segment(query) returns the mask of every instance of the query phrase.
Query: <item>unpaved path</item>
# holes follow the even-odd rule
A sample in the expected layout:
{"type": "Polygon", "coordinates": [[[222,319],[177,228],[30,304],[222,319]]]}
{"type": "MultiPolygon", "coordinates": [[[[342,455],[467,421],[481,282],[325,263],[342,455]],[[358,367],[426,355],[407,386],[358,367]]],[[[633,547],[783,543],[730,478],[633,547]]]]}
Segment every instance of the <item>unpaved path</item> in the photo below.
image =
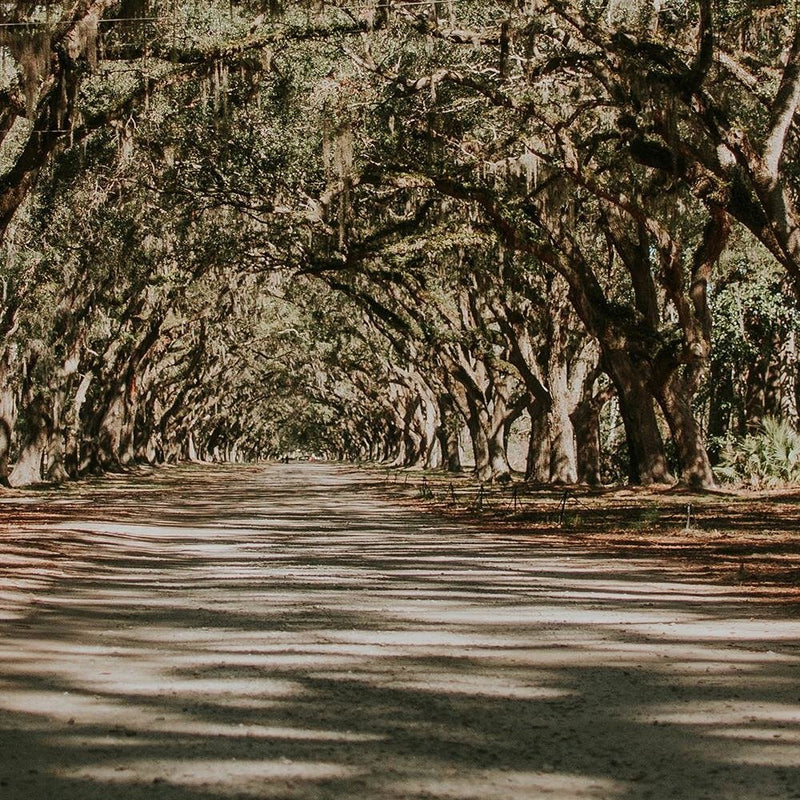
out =
{"type": "Polygon", "coordinates": [[[361,800],[539,798],[800,799],[800,624],[796,607],[750,606],[734,591],[646,561],[606,561],[563,549],[546,550],[440,521],[383,500],[367,477],[327,465],[292,465],[240,470],[183,468],[136,479],[118,479],[58,495],[9,496],[0,506],[0,800],[288,798],[357,798],[361,800]]]}

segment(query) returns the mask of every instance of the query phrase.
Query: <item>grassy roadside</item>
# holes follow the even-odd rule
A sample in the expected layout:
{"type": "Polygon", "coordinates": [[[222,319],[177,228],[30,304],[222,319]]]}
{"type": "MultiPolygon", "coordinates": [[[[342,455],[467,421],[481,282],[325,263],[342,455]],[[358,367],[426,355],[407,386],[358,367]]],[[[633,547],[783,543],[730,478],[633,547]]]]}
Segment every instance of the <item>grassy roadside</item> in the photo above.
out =
{"type": "Polygon", "coordinates": [[[540,547],[578,546],[610,558],[632,557],[667,560],[690,567],[712,581],[738,586],[756,599],[800,602],[800,488],[758,491],[729,490],[705,494],[692,493],[676,488],[592,488],[585,486],[555,487],[535,486],[518,481],[505,485],[483,485],[467,475],[453,475],[415,470],[393,470],[381,469],[382,483],[391,493],[403,497],[405,502],[463,521],[480,524],[487,532],[523,540],[540,547]]]}

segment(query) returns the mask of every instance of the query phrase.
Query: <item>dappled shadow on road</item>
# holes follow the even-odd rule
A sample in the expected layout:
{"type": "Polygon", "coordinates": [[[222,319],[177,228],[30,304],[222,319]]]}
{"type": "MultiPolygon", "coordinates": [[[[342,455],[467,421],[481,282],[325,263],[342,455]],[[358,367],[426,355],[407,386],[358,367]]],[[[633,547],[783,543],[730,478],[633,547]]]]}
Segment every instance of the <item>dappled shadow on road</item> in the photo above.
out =
{"type": "Polygon", "coordinates": [[[527,543],[490,537],[382,502],[344,469],[316,465],[252,470],[181,470],[83,488],[79,494],[40,497],[38,510],[0,537],[0,627],[0,798],[166,798],[170,800],[378,798],[558,798],[800,798],[800,623],[790,608],[749,607],[734,591],[646,561],[606,562],[562,547],[532,551],[527,543]]]}

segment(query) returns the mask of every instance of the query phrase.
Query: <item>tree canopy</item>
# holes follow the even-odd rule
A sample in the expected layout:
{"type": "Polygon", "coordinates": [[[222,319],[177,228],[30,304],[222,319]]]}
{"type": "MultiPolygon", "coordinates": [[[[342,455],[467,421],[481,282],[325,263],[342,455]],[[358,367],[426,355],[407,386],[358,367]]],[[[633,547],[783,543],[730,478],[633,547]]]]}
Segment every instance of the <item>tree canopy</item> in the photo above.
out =
{"type": "Polygon", "coordinates": [[[516,469],[538,483],[682,482],[700,489],[715,485],[714,467],[742,437],[756,435],[770,417],[792,424],[798,419],[797,331],[800,270],[796,110],[800,97],[800,11],[793,2],[722,0],[352,0],[289,2],[54,1],[0,3],[0,240],[4,294],[0,319],[0,478],[14,485],[63,480],[140,461],[261,459],[297,453],[476,472],[481,480],[507,481],[516,469]]]}

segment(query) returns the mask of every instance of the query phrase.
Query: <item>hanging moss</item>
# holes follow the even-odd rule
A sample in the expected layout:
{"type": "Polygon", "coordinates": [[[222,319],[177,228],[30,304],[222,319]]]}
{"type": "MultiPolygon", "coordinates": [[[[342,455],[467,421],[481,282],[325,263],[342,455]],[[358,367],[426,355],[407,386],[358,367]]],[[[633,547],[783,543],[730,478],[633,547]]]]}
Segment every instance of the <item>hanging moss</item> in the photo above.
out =
{"type": "Polygon", "coordinates": [[[5,46],[18,65],[21,85],[24,92],[28,116],[32,118],[35,114],[40,84],[51,74],[52,45],[50,32],[41,28],[21,28],[0,34],[0,46],[5,46]]]}

